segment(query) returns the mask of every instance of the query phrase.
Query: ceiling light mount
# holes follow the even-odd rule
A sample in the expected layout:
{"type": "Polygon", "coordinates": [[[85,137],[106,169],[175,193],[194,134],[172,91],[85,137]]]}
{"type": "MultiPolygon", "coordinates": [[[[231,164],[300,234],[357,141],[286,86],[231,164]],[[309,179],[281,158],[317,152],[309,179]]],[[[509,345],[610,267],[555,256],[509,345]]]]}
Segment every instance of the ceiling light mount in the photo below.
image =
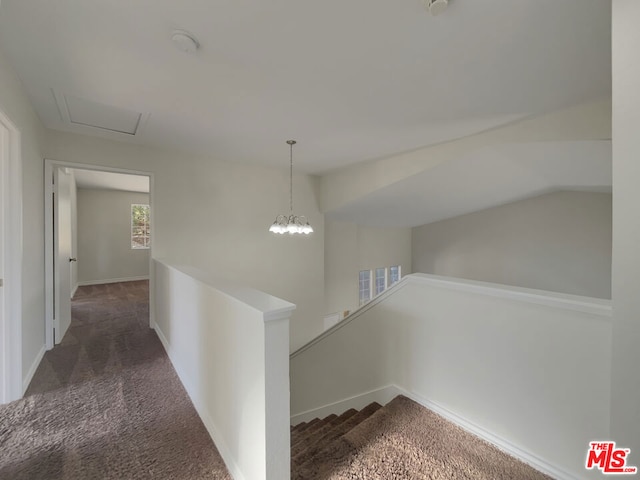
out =
{"type": "Polygon", "coordinates": [[[283,234],[287,233],[291,235],[298,234],[303,234],[307,235],[313,233],[313,229],[304,215],[297,216],[293,212],[293,155],[292,153],[293,147],[297,142],[294,140],[289,140],[285,142],[290,146],[290,209],[289,215],[279,214],[276,218],[274,222],[269,229],[270,232],[279,234],[283,234]]]}
{"type": "Polygon", "coordinates": [[[196,52],[200,45],[196,37],[188,32],[181,30],[176,30],[172,32],[171,38],[174,44],[179,50],[189,54],[193,54],[196,52]]]}
{"type": "Polygon", "coordinates": [[[426,8],[431,14],[432,16],[436,16],[444,12],[448,5],[448,0],[423,0],[426,8]]]}

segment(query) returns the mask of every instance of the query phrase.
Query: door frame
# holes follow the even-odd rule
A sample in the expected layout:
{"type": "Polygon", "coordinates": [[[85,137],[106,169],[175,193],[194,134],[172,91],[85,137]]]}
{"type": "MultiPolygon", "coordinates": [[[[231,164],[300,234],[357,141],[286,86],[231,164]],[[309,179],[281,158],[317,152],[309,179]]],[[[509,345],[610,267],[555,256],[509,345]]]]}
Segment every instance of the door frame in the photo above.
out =
{"type": "Polygon", "coordinates": [[[149,177],[149,197],[151,232],[152,243],[149,258],[150,285],[149,292],[150,314],[150,327],[154,326],[154,310],[153,306],[154,296],[153,253],[152,255],[155,236],[155,217],[153,205],[154,193],[154,174],[149,172],[98,165],[44,159],[44,187],[45,217],[45,345],[47,350],[54,348],[54,337],[53,333],[54,323],[54,280],[55,276],[54,265],[54,235],[53,212],[54,206],[52,197],[53,191],[53,172],[55,168],[68,168],[99,171],[149,177]]]}
{"type": "Polygon", "coordinates": [[[3,137],[2,145],[7,145],[0,154],[0,166],[5,174],[2,178],[2,196],[1,207],[3,211],[0,217],[3,222],[3,242],[4,248],[2,252],[4,269],[3,276],[4,282],[0,295],[4,295],[3,310],[0,315],[0,328],[2,328],[2,339],[0,365],[0,404],[21,398],[24,392],[23,386],[22,357],[22,271],[23,259],[22,194],[21,133],[6,115],[0,110],[0,133],[3,137]]]}
{"type": "Polygon", "coordinates": [[[61,279],[63,275],[61,268],[56,268],[56,260],[61,267],[60,258],[60,252],[55,250],[56,243],[59,247],[61,233],[60,220],[62,214],[60,200],[60,188],[63,177],[66,177],[67,186],[71,186],[70,180],[72,176],[68,168],[62,168],[52,167],[52,177],[55,181],[52,186],[52,191],[56,192],[56,197],[53,203],[53,210],[54,266],[54,292],[55,297],[53,321],[54,327],[54,345],[56,339],[60,342],[66,331],[62,331],[61,325],[62,321],[60,313],[63,311],[63,305],[68,308],[67,316],[65,316],[65,325],[68,329],[71,319],[71,307],[70,300],[74,285],[71,284],[70,259],[74,256],[73,247],[73,229],[71,223],[71,195],[69,189],[65,194],[69,203],[67,211],[69,226],[68,235],[69,249],[66,259],[70,260],[63,264],[69,266],[65,277],[69,279],[69,297],[65,301],[60,300],[60,296],[55,294],[58,291],[63,292],[61,279]]]}

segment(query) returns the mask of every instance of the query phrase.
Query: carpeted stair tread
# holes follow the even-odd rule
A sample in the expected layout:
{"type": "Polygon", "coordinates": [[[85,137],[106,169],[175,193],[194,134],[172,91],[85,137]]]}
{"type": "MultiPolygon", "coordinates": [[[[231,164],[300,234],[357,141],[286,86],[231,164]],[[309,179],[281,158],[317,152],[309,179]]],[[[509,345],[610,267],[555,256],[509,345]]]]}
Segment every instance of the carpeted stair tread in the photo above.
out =
{"type": "Polygon", "coordinates": [[[297,431],[306,427],[307,423],[308,422],[303,422],[294,426],[293,424],[290,428],[291,433],[292,432],[297,431]]]}
{"type": "MultiPolygon", "coordinates": [[[[305,450],[299,453],[291,458],[292,466],[292,474],[301,469],[297,468],[309,463],[313,464],[317,462],[318,458],[322,458],[324,450],[330,449],[333,441],[339,438],[365,420],[383,407],[376,402],[373,402],[323,435],[324,436],[305,450]]],[[[306,478],[314,478],[312,477],[296,477],[301,479],[306,478]]]]}
{"type": "Polygon", "coordinates": [[[292,437],[292,447],[304,441],[305,439],[315,435],[316,432],[335,419],[338,415],[332,414],[318,421],[312,426],[306,429],[299,435],[298,434],[294,440],[292,437]]]}
{"type": "Polygon", "coordinates": [[[308,422],[301,428],[292,433],[291,438],[291,443],[292,445],[296,443],[301,437],[305,435],[305,431],[322,421],[320,418],[314,418],[308,422]]]}
{"type": "Polygon", "coordinates": [[[322,441],[326,433],[327,433],[359,412],[354,409],[349,409],[329,422],[325,423],[321,428],[315,431],[313,435],[306,437],[291,447],[291,456],[293,457],[299,453],[310,447],[315,443],[322,441]]]}
{"type": "Polygon", "coordinates": [[[332,440],[303,464],[293,464],[292,478],[302,480],[320,479],[325,480],[381,479],[452,480],[464,479],[483,480],[549,480],[547,476],[446,420],[433,412],[403,396],[399,396],[341,436],[332,440]]]}
{"type": "Polygon", "coordinates": [[[299,434],[301,433],[308,428],[309,428],[318,422],[322,421],[321,420],[320,418],[314,418],[308,422],[301,428],[297,430],[298,435],[299,434]]]}

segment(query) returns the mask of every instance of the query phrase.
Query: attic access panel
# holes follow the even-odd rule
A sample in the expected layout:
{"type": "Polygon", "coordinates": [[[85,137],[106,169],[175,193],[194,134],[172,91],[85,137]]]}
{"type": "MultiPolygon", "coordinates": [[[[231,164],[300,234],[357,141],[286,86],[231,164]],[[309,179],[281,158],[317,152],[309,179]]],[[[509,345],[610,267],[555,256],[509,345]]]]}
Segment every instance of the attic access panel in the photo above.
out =
{"type": "Polygon", "coordinates": [[[68,118],[69,123],[130,135],[136,135],[143,120],[143,115],[142,113],[89,100],[69,95],[64,95],[64,100],[63,105],[68,117],[61,112],[62,116],[68,118]]]}

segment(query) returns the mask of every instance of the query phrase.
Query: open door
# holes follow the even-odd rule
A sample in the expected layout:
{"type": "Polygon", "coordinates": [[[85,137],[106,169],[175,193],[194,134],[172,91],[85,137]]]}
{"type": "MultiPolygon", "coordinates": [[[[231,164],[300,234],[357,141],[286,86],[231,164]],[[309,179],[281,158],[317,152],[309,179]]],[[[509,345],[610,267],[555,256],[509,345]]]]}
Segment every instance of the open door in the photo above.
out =
{"type": "Polygon", "coordinates": [[[5,319],[4,286],[4,251],[5,253],[4,244],[4,223],[5,225],[4,214],[5,182],[6,173],[8,162],[6,158],[8,155],[8,147],[6,143],[8,135],[5,132],[4,126],[0,122],[0,226],[0,348],[2,351],[0,353],[0,405],[9,399],[8,384],[9,373],[8,368],[9,360],[6,355],[7,335],[8,329],[6,323],[10,319],[5,319]]]}
{"type": "Polygon", "coordinates": [[[22,243],[22,167],[19,153],[20,139],[19,132],[7,117],[0,110],[0,404],[21,398],[23,393],[22,356],[22,243]]]}
{"type": "Polygon", "coordinates": [[[70,325],[71,319],[71,268],[70,264],[76,260],[72,255],[71,189],[71,177],[66,168],[55,167],[53,173],[54,188],[53,192],[54,266],[54,344],[59,344],[70,325]]]}
{"type": "MultiPolygon", "coordinates": [[[[146,181],[146,193],[150,193],[149,202],[151,206],[151,191],[153,183],[153,173],[55,161],[44,159],[45,243],[45,345],[48,351],[61,342],[71,323],[71,296],[78,283],[75,254],[77,250],[77,174],[81,171],[132,177],[144,177],[146,181]]],[[[150,300],[150,327],[154,327],[153,310],[153,302],[150,300]]],[[[150,298],[153,294],[153,277],[150,277],[150,298]]],[[[91,177],[84,180],[90,183],[96,179],[91,177]]],[[[150,271],[153,264],[150,256],[150,271]]],[[[154,224],[151,218],[151,230],[154,224]]]]}

